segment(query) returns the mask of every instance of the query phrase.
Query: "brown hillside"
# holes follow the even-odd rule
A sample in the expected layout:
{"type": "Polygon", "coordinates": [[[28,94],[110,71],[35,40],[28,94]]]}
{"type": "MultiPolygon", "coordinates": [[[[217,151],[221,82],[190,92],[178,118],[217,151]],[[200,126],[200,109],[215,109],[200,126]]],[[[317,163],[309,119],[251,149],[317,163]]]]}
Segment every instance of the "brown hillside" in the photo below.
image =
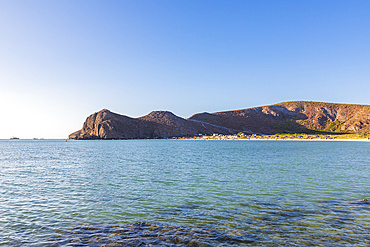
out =
{"type": "Polygon", "coordinates": [[[132,118],[114,113],[113,113],[108,110],[104,109],[91,115],[86,119],[81,130],[68,135],[70,139],[130,139],[165,138],[183,136],[192,136],[202,134],[224,133],[229,134],[234,133],[226,128],[214,126],[207,124],[200,123],[196,121],[190,121],[177,116],[170,112],[166,111],[154,111],[147,115],[139,118],[132,118]]]}
{"type": "Polygon", "coordinates": [[[209,135],[214,133],[223,134],[235,134],[239,132],[250,133],[270,134],[279,133],[370,133],[370,106],[366,105],[342,104],[319,102],[297,101],[285,102],[273,105],[257,107],[239,110],[210,113],[202,113],[196,114],[187,119],[179,117],[168,111],[154,111],[145,116],[138,118],[131,118],[126,116],[113,113],[105,109],[91,115],[86,120],[81,130],[73,133],[68,137],[72,139],[126,139],[159,138],[190,136],[201,134],[205,134],[209,135]]]}
{"type": "Polygon", "coordinates": [[[370,106],[365,105],[341,104],[318,102],[310,102],[298,101],[296,102],[286,102],[274,105],[258,107],[240,110],[220,112],[209,114],[197,114],[191,117],[191,119],[202,119],[202,121],[212,123],[219,123],[220,125],[235,129],[251,131],[253,132],[270,134],[283,132],[290,133],[298,132],[302,133],[331,132],[341,133],[370,132],[370,106]]]}

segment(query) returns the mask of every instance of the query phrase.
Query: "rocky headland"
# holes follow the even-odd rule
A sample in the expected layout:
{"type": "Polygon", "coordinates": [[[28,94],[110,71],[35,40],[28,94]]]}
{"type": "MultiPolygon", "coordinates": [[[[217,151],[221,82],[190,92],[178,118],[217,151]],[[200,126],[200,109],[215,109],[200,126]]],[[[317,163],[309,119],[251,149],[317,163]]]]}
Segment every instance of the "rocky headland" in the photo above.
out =
{"type": "Polygon", "coordinates": [[[188,137],[198,135],[227,134],[226,135],[239,133],[250,134],[302,133],[336,133],[340,134],[357,133],[370,133],[370,105],[341,104],[320,102],[294,101],[265,106],[250,108],[239,110],[210,113],[198,113],[186,119],[180,117],[168,111],[154,111],[145,116],[137,118],[133,118],[115,113],[105,109],[88,116],[81,129],[69,135],[69,139],[149,139],[179,137],[188,137]]]}

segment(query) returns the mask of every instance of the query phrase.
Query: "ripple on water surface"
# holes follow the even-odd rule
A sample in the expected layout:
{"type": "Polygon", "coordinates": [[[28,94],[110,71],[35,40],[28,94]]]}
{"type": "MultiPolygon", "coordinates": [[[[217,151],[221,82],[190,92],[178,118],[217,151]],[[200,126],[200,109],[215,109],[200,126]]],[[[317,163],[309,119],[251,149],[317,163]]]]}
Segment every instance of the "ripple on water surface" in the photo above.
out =
{"type": "Polygon", "coordinates": [[[162,246],[311,246],[365,246],[370,245],[370,208],[368,204],[353,201],[370,196],[368,177],[370,170],[369,143],[305,142],[246,142],[131,141],[110,141],[72,142],[46,141],[0,141],[0,245],[21,246],[162,246]]]}
{"type": "Polygon", "coordinates": [[[221,246],[239,246],[254,243],[255,239],[251,236],[231,235],[222,233],[214,230],[197,227],[185,227],[165,225],[157,223],[137,223],[133,224],[119,224],[85,225],[77,226],[70,231],[62,235],[49,240],[49,244],[54,245],[83,246],[221,246]]]}

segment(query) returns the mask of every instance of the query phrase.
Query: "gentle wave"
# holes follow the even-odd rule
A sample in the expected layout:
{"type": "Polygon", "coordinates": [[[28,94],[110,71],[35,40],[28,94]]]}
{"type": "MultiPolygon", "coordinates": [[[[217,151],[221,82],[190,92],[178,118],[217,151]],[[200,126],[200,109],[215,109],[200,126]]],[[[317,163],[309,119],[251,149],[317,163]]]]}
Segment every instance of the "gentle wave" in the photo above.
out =
{"type": "Polygon", "coordinates": [[[230,141],[197,142],[191,141],[43,141],[0,141],[0,245],[25,246],[137,245],[142,246],[158,245],[179,246],[229,246],[269,246],[288,245],[293,246],[320,245],[325,246],[370,245],[370,205],[358,200],[369,197],[368,173],[370,175],[370,155],[368,142],[318,142],[250,141],[246,142],[230,141]]]}

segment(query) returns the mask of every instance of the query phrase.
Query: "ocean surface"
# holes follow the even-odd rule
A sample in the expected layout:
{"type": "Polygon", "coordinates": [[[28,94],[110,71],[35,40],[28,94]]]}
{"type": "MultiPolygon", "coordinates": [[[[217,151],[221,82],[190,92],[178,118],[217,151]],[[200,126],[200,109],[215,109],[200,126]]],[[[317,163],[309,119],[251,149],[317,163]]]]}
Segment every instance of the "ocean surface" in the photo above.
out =
{"type": "Polygon", "coordinates": [[[370,204],[358,202],[364,198],[370,199],[370,142],[308,141],[182,141],[168,140],[92,141],[36,140],[0,140],[0,246],[202,246],[370,246],[370,204]]]}

